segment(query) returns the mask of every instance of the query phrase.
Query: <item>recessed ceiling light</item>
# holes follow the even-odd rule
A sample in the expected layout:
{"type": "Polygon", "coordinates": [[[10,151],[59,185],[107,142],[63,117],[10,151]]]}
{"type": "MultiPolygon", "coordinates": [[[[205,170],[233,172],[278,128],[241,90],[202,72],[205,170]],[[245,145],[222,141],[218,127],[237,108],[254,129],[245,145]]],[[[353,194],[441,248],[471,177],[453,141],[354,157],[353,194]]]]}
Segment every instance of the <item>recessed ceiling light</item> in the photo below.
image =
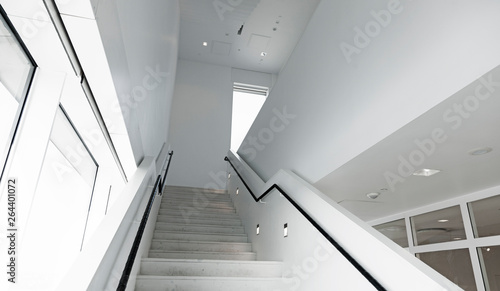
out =
{"type": "Polygon", "coordinates": [[[261,52],[260,56],[261,55],[263,57],[265,57],[267,54],[267,52],[261,52]]]}
{"type": "Polygon", "coordinates": [[[372,193],[367,193],[366,196],[371,199],[375,199],[379,197],[380,193],[378,192],[370,192],[372,193]]]}
{"type": "Polygon", "coordinates": [[[438,222],[443,223],[450,221],[446,219],[441,219],[439,220],[438,221],[438,222]]]}
{"type": "Polygon", "coordinates": [[[415,176],[423,176],[428,177],[436,174],[440,172],[440,170],[432,169],[421,169],[416,171],[412,174],[415,176]]]}
{"type": "Polygon", "coordinates": [[[492,151],[493,149],[489,147],[484,147],[480,148],[474,149],[468,152],[470,153],[468,154],[476,156],[479,155],[483,155],[488,153],[492,151]]]}
{"type": "Polygon", "coordinates": [[[208,46],[208,41],[207,43],[206,41],[201,44],[206,47],[208,46]]]}

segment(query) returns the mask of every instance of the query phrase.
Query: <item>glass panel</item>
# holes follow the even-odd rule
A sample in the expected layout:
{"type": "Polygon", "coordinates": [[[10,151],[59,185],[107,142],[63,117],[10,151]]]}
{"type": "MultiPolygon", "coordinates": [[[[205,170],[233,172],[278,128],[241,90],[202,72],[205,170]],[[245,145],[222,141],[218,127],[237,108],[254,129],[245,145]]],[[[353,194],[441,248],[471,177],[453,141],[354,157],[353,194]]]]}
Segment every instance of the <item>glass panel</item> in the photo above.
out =
{"type": "Polygon", "coordinates": [[[231,149],[236,150],[240,147],[247,133],[254,121],[261,108],[265,101],[266,97],[258,94],[245,93],[236,91],[233,91],[233,98],[232,120],[231,129],[231,149]]]}
{"type": "Polygon", "coordinates": [[[469,208],[475,237],[483,237],[496,235],[500,235],[500,195],[476,201],[469,203],[469,208]]]}
{"type": "Polygon", "coordinates": [[[478,248],[479,257],[481,261],[481,265],[485,284],[488,287],[487,290],[492,291],[500,291],[500,246],[492,246],[486,247],[478,248]]]}
{"type": "Polygon", "coordinates": [[[470,256],[468,249],[459,249],[455,250],[451,250],[423,253],[417,254],[417,257],[428,265],[447,278],[465,290],[477,290],[472,267],[470,256]]]}
{"type": "Polygon", "coordinates": [[[12,31],[7,21],[4,17],[3,11],[0,6],[0,166],[3,168],[14,133],[14,129],[19,118],[22,106],[24,102],[28,86],[34,70],[34,66],[31,61],[27,56],[15,35],[12,31]]]}
{"type": "Polygon", "coordinates": [[[414,241],[415,245],[423,245],[458,240],[462,240],[466,238],[462,216],[459,205],[452,207],[419,215],[411,218],[414,234],[415,234],[414,241]]]}
{"type": "Polygon", "coordinates": [[[405,219],[398,220],[374,226],[374,228],[402,247],[408,247],[408,239],[406,229],[405,219]]]}

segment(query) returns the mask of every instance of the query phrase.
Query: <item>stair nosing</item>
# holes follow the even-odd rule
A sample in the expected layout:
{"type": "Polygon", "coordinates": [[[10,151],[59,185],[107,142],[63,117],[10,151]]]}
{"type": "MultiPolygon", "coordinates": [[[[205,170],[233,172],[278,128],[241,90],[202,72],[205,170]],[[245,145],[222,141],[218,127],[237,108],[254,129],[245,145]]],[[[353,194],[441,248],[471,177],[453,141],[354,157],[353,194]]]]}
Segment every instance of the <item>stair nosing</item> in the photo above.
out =
{"type": "Polygon", "coordinates": [[[158,233],[163,233],[182,234],[186,234],[191,235],[189,234],[198,235],[210,235],[225,236],[229,236],[244,237],[248,238],[248,237],[245,233],[239,234],[241,233],[230,233],[226,234],[214,233],[193,232],[181,232],[168,230],[164,230],[159,229],[157,230],[154,231],[158,233]]]}
{"type": "Polygon", "coordinates": [[[250,245],[252,244],[249,242],[229,242],[211,241],[195,241],[177,240],[173,240],[157,239],[153,238],[152,241],[152,242],[156,241],[167,242],[187,243],[204,244],[227,244],[236,245],[238,244],[245,245],[243,244],[250,245]]]}
{"type": "Polygon", "coordinates": [[[143,258],[142,257],[141,262],[163,262],[167,261],[183,263],[183,262],[188,263],[215,263],[238,264],[260,264],[279,265],[283,265],[283,262],[277,261],[259,261],[245,260],[237,261],[227,260],[205,259],[181,259],[171,258],[173,259],[167,258],[154,258],[146,257],[148,258],[143,258]]]}

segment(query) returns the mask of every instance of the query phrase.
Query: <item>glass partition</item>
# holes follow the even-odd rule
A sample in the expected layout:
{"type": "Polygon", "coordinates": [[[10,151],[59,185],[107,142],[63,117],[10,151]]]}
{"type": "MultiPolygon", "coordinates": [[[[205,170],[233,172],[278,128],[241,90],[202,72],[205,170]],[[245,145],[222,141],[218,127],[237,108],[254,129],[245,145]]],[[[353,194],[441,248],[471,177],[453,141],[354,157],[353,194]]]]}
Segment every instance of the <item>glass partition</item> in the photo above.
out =
{"type": "Polygon", "coordinates": [[[489,246],[487,247],[477,248],[481,265],[482,273],[486,287],[486,290],[493,291],[500,291],[500,246],[489,246]]]}
{"type": "Polygon", "coordinates": [[[469,251],[468,249],[458,249],[454,250],[450,250],[421,253],[417,253],[416,256],[421,260],[441,274],[462,288],[467,291],[477,290],[469,251]]]}
{"type": "Polygon", "coordinates": [[[398,220],[374,226],[374,228],[402,247],[408,247],[408,238],[406,228],[405,219],[398,220]]]}
{"type": "Polygon", "coordinates": [[[500,235],[500,195],[472,202],[468,204],[475,238],[489,236],[500,235]]]}
{"type": "Polygon", "coordinates": [[[8,156],[15,133],[18,121],[20,118],[28,89],[34,72],[35,67],[34,63],[24,48],[3,10],[0,5],[0,163],[2,175],[6,160],[8,156]]]}
{"type": "Polygon", "coordinates": [[[414,245],[422,245],[459,240],[464,240],[466,237],[461,211],[459,205],[411,217],[411,221],[414,235],[414,245]]]}

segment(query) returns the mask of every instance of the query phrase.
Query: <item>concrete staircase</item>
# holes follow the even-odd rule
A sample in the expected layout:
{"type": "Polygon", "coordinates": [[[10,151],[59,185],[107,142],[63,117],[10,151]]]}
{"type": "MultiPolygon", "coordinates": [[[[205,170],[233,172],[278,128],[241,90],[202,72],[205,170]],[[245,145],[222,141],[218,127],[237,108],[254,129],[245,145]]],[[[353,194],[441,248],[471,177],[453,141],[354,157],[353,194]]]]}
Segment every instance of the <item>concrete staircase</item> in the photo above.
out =
{"type": "Polygon", "coordinates": [[[282,290],[282,262],[256,261],[256,253],[252,252],[252,245],[248,243],[244,229],[227,192],[184,187],[167,187],[162,199],[154,235],[148,257],[142,259],[140,273],[137,278],[135,291],[164,291],[168,290],[183,291],[213,291],[234,290],[243,291],[250,290],[254,291],[259,290],[267,291],[282,290]]]}

